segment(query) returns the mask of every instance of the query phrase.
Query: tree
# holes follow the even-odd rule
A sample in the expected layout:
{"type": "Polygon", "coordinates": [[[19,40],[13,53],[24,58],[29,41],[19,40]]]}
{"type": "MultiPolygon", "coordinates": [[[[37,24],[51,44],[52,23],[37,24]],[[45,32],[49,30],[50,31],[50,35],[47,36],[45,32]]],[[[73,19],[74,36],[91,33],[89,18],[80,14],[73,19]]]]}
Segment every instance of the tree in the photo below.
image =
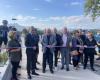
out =
{"type": "Polygon", "coordinates": [[[85,0],[85,14],[87,15],[91,15],[91,16],[93,20],[93,21],[98,17],[100,16],[100,0],[85,0]]]}

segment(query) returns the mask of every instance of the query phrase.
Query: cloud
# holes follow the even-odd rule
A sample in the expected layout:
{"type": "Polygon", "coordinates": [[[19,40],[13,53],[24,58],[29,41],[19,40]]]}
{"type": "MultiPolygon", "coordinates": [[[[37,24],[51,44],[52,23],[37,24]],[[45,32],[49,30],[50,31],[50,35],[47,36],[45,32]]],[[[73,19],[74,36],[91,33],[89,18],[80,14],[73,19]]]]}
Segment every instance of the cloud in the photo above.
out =
{"type": "Polygon", "coordinates": [[[55,20],[60,20],[62,18],[60,17],[51,17],[48,19],[52,20],[57,21],[55,20]]]}
{"type": "Polygon", "coordinates": [[[46,19],[39,19],[38,21],[42,22],[46,22],[50,20],[46,19]]]}
{"type": "Polygon", "coordinates": [[[91,17],[89,16],[85,16],[82,15],[78,16],[72,16],[68,17],[64,20],[64,24],[70,27],[71,28],[75,29],[79,28],[88,29],[92,29],[99,28],[100,21],[99,23],[100,18],[99,18],[94,22],[93,22],[91,17]]]}
{"type": "Polygon", "coordinates": [[[81,5],[81,3],[79,2],[73,2],[71,3],[69,4],[73,6],[81,5]]]}
{"type": "Polygon", "coordinates": [[[39,11],[41,9],[35,8],[31,10],[35,11],[39,11]]]}
{"type": "Polygon", "coordinates": [[[51,21],[51,25],[52,24],[56,26],[61,26],[59,27],[63,26],[61,27],[65,26],[68,26],[68,28],[75,29],[79,28],[86,29],[92,29],[99,28],[100,20],[100,16],[99,18],[94,21],[96,22],[93,22],[91,17],[89,16],[80,15],[78,16],[72,16],[66,17],[68,16],[61,16],[63,17],[57,16],[49,17],[48,19],[49,21],[47,22],[51,21]]]}
{"type": "Polygon", "coordinates": [[[28,16],[18,15],[13,18],[15,18],[19,20],[20,21],[31,20],[35,20],[37,18],[33,16],[28,16]]]}
{"type": "Polygon", "coordinates": [[[29,16],[17,15],[18,16],[14,17],[18,19],[18,23],[20,23],[22,25],[27,25],[28,26],[33,25],[37,27],[38,28],[42,28],[42,29],[47,27],[51,27],[49,28],[54,27],[55,27],[59,29],[63,27],[64,26],[66,26],[70,29],[76,29],[80,28],[85,29],[97,29],[98,28],[99,30],[100,24],[100,16],[98,19],[97,18],[95,22],[93,22],[91,17],[89,16],[80,15],[78,16],[53,16],[45,18],[38,18],[33,16],[29,16]]]}
{"type": "Polygon", "coordinates": [[[65,3],[65,6],[68,6],[66,7],[71,6],[79,6],[83,4],[80,2],[72,2],[70,3],[65,3]]]}

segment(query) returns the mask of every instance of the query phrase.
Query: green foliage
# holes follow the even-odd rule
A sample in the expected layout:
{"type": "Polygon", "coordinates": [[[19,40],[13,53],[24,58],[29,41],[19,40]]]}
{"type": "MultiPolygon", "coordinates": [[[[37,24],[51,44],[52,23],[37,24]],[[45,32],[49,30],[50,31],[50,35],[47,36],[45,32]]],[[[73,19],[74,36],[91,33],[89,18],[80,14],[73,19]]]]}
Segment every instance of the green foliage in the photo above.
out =
{"type": "Polygon", "coordinates": [[[85,15],[91,15],[92,19],[93,19],[93,21],[98,17],[100,16],[100,0],[85,0],[85,15]]]}
{"type": "Polygon", "coordinates": [[[0,65],[3,65],[7,62],[8,58],[7,52],[3,52],[5,53],[0,53],[0,65]]]}
{"type": "Polygon", "coordinates": [[[25,27],[22,31],[23,34],[27,34],[28,32],[28,31],[25,27]]]}
{"type": "Polygon", "coordinates": [[[37,29],[37,33],[40,35],[42,35],[43,34],[43,30],[37,29]]]}

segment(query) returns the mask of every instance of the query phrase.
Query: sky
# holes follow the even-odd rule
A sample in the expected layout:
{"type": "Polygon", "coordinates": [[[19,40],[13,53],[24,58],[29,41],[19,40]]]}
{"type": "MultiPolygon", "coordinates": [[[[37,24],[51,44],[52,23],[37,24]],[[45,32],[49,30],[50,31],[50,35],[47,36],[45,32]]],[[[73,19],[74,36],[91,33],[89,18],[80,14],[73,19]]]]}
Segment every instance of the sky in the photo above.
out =
{"type": "Polygon", "coordinates": [[[100,22],[100,17],[95,20],[97,21],[93,22],[92,21],[90,16],[84,16],[84,6],[85,0],[0,0],[0,25],[3,19],[7,19],[9,22],[10,23],[17,23],[24,26],[30,26],[32,25],[38,28],[42,28],[51,27],[51,28],[55,27],[59,29],[65,26],[71,29],[81,28],[83,29],[96,28],[100,28],[99,26],[100,22]],[[12,21],[12,18],[16,18],[17,19],[16,21],[12,21]]]}

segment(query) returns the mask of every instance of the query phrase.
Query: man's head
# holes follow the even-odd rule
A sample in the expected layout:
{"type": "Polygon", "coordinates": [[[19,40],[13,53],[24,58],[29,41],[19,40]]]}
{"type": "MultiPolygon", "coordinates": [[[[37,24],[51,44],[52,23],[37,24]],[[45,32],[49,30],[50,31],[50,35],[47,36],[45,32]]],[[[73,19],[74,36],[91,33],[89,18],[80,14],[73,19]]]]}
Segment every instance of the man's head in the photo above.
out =
{"type": "Polygon", "coordinates": [[[3,20],[2,23],[5,27],[6,26],[8,25],[8,21],[7,20],[3,20]]]}
{"type": "Polygon", "coordinates": [[[74,33],[76,37],[80,37],[80,33],[77,29],[74,33]]]}
{"type": "Polygon", "coordinates": [[[83,35],[84,35],[84,33],[82,29],[78,29],[78,33],[79,31],[80,36],[83,35]]]}
{"type": "Polygon", "coordinates": [[[52,33],[50,28],[46,29],[46,34],[49,35],[52,33]]]}
{"type": "Polygon", "coordinates": [[[55,27],[53,30],[53,33],[57,33],[57,29],[55,27]]]}
{"type": "Polygon", "coordinates": [[[35,34],[36,32],[34,27],[32,25],[29,29],[29,31],[31,34],[35,34]]]}
{"type": "Polygon", "coordinates": [[[63,34],[67,34],[68,32],[67,27],[64,27],[63,30],[63,34]]]}

